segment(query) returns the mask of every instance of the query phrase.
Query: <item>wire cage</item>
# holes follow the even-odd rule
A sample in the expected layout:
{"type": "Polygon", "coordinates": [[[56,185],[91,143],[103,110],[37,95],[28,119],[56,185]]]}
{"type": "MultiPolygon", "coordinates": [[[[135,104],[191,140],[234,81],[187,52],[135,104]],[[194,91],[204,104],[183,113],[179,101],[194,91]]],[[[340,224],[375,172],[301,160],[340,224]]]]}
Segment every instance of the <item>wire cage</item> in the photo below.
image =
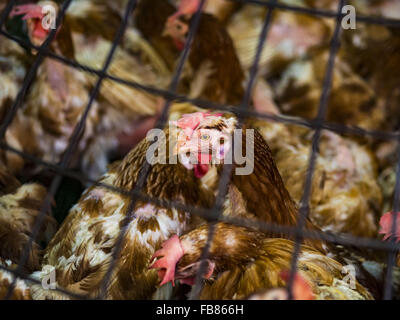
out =
{"type": "MultiPolygon", "coordinates": [[[[277,0],[229,0],[259,6],[264,6],[268,8],[260,34],[258,44],[250,71],[243,100],[238,106],[223,105],[199,99],[194,99],[176,93],[184,65],[188,58],[193,40],[199,25],[202,10],[205,5],[205,0],[200,0],[200,5],[190,26],[188,37],[167,90],[161,89],[145,84],[132,82],[109,74],[108,70],[137,4],[138,0],[129,0],[125,9],[121,25],[117,31],[102,68],[96,69],[86,66],[50,51],[49,47],[56,35],[56,29],[51,31],[46,41],[39,47],[12,35],[3,28],[13,6],[17,4],[17,0],[9,0],[0,17],[0,36],[37,50],[37,54],[12,105],[0,126],[0,147],[5,150],[42,166],[55,173],[43,205],[32,229],[28,245],[22,253],[17,268],[13,269],[0,265],[0,269],[13,274],[13,280],[5,299],[10,299],[18,278],[24,279],[40,284],[38,280],[34,279],[23,272],[23,266],[27,261],[30,249],[38,235],[46,213],[49,209],[63,177],[67,177],[106,188],[130,197],[131,201],[127,215],[128,220],[132,221],[135,217],[133,209],[138,201],[143,201],[167,208],[176,208],[202,217],[211,222],[207,243],[201,257],[207,258],[215,230],[215,222],[220,221],[248,227],[256,227],[263,231],[273,233],[284,233],[291,236],[296,240],[291,262],[291,269],[287,291],[291,293],[300,252],[300,245],[304,239],[317,239],[346,246],[354,245],[388,252],[388,256],[383,297],[388,300],[392,299],[392,281],[396,255],[400,247],[393,238],[389,241],[306,230],[305,225],[310,210],[309,206],[312,186],[312,179],[316,164],[322,130],[328,130],[337,133],[395,142],[400,141],[400,131],[390,132],[366,129],[327,121],[326,116],[336,57],[340,46],[341,22],[345,15],[342,8],[347,4],[347,0],[339,0],[337,10],[314,9],[281,3],[277,0]],[[87,118],[104,80],[108,80],[140,90],[165,99],[165,103],[156,127],[162,129],[167,125],[168,113],[172,102],[188,102],[201,108],[230,112],[239,118],[239,127],[248,117],[305,127],[313,131],[309,161],[304,183],[304,192],[301,198],[298,221],[296,227],[290,227],[269,223],[249,221],[239,218],[226,217],[222,215],[223,204],[227,191],[233,165],[225,164],[218,186],[218,192],[214,206],[210,209],[189,207],[178,202],[168,202],[145,195],[141,192],[151,168],[150,163],[144,162],[137,182],[133,190],[124,190],[92,180],[76,173],[69,168],[73,151],[77,146],[87,118]],[[252,90],[254,86],[262,52],[266,44],[274,10],[284,10],[289,12],[331,19],[335,22],[335,26],[329,49],[329,57],[325,72],[317,116],[313,119],[293,118],[267,113],[261,113],[249,109],[252,90]],[[46,57],[96,76],[96,82],[91,91],[87,105],[71,136],[70,142],[59,163],[49,163],[34,156],[18,150],[7,144],[4,139],[7,130],[23,102],[29,87],[34,80],[39,67],[46,57]]],[[[129,222],[121,230],[112,254],[113,259],[102,282],[99,299],[104,298],[113,271],[122,248],[124,238],[127,233],[129,222]]],[[[357,15],[357,22],[400,28],[400,21],[382,17],[357,15]]],[[[399,212],[400,180],[400,156],[397,163],[393,206],[393,212],[399,212]]],[[[61,25],[72,0],[64,0],[57,16],[57,27],[61,25]]],[[[201,270],[196,279],[196,284],[190,299],[198,299],[201,289],[201,270]]],[[[73,298],[84,299],[89,298],[57,287],[56,290],[73,298]]],[[[392,234],[396,234],[396,221],[392,227],[392,234]]]]}

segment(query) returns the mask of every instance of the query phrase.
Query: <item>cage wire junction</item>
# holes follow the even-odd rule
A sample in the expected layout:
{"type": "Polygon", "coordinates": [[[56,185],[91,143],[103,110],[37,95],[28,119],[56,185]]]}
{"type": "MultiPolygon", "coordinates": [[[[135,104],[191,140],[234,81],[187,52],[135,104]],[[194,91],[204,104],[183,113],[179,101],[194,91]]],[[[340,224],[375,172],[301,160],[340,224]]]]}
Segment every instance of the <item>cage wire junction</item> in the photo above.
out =
{"type": "MultiPolygon", "coordinates": [[[[280,3],[276,0],[229,0],[237,2],[268,7],[264,21],[243,99],[238,106],[223,105],[199,99],[192,99],[177,93],[179,81],[201,18],[201,13],[206,0],[202,0],[190,26],[188,37],[167,90],[162,89],[113,76],[107,73],[110,64],[127,27],[128,23],[139,0],[130,0],[125,9],[122,21],[115,35],[111,48],[101,69],[95,69],[51,52],[49,46],[55,37],[57,28],[62,24],[63,18],[72,0],[63,1],[56,20],[56,28],[51,31],[46,41],[39,47],[8,33],[3,27],[13,7],[19,1],[9,0],[0,17],[0,37],[5,37],[38,52],[9,111],[0,127],[0,148],[16,154],[55,173],[42,207],[31,232],[28,244],[24,249],[15,270],[0,265],[0,269],[11,273],[13,279],[5,299],[11,298],[18,277],[41,285],[41,282],[23,272],[23,267],[27,261],[30,250],[38,234],[46,214],[50,210],[51,202],[61,183],[62,177],[69,177],[83,182],[103,187],[131,198],[127,213],[127,222],[121,229],[112,254],[112,260],[102,282],[98,299],[104,298],[130,222],[135,218],[134,207],[138,200],[154,204],[168,209],[173,208],[191,213],[204,218],[211,223],[207,243],[202,253],[202,258],[207,259],[214,235],[216,222],[220,221],[236,225],[258,229],[262,231],[276,234],[283,233],[294,237],[295,244],[291,262],[291,269],[287,288],[290,298],[302,239],[314,239],[347,246],[353,245],[388,252],[388,257],[383,298],[389,301],[392,297],[392,284],[396,253],[400,250],[400,246],[393,236],[390,241],[306,230],[305,223],[308,216],[312,181],[322,130],[329,130],[335,133],[368,137],[374,139],[400,142],[400,131],[390,132],[366,129],[325,121],[336,55],[340,47],[341,23],[344,16],[341,9],[347,4],[346,0],[339,0],[337,11],[314,9],[280,3]],[[222,216],[223,202],[227,193],[233,165],[225,163],[218,185],[218,192],[214,206],[210,209],[188,206],[176,201],[164,201],[141,193],[152,165],[145,161],[133,190],[126,190],[92,180],[69,169],[70,160],[85,127],[86,119],[105,78],[166,99],[161,114],[155,128],[163,129],[167,123],[169,110],[172,102],[188,102],[201,108],[230,112],[238,117],[238,127],[241,127],[247,118],[255,118],[306,127],[313,131],[312,141],[308,166],[304,183],[304,190],[300,203],[297,225],[292,227],[240,218],[222,216]],[[255,82],[262,50],[268,38],[268,34],[274,10],[285,10],[295,13],[334,19],[336,23],[329,51],[329,58],[327,63],[317,116],[313,119],[307,119],[267,113],[260,113],[249,109],[251,94],[255,82]],[[71,136],[70,141],[60,162],[50,163],[9,146],[4,140],[5,134],[24,98],[44,58],[49,58],[97,76],[97,80],[90,94],[88,103],[71,136]]],[[[400,20],[378,17],[357,15],[357,22],[400,28],[400,20]]],[[[400,144],[398,144],[395,187],[392,208],[395,213],[399,212],[400,181],[400,144]]],[[[202,286],[201,275],[206,266],[202,265],[196,278],[195,285],[189,298],[198,299],[202,286]]],[[[59,288],[54,289],[75,299],[86,299],[90,298],[59,288]]],[[[396,234],[397,213],[392,225],[392,234],[396,234]]]]}

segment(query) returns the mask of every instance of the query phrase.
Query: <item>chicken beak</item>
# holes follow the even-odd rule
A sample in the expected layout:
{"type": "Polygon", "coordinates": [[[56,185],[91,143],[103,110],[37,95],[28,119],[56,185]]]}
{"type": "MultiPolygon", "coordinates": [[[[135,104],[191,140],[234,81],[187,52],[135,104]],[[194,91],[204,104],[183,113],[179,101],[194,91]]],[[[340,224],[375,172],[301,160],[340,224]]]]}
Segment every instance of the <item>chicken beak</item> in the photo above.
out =
{"type": "Polygon", "coordinates": [[[163,30],[162,37],[168,37],[170,34],[168,30],[167,31],[167,27],[163,30]]]}
{"type": "Polygon", "coordinates": [[[165,25],[164,29],[162,33],[162,37],[167,37],[171,36],[170,29],[170,20],[168,20],[165,25]]]}

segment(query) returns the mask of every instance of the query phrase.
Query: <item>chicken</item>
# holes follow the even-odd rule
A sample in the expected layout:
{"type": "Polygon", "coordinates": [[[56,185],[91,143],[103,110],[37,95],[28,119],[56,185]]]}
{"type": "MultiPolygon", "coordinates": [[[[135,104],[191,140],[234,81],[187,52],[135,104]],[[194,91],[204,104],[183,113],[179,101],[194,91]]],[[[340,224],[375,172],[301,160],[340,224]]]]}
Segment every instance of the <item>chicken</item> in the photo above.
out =
{"type": "MultiPolygon", "coordinates": [[[[294,243],[289,240],[277,238],[266,238],[265,234],[240,227],[217,222],[214,240],[211,245],[209,257],[204,261],[207,267],[204,276],[204,285],[201,291],[200,299],[243,299],[258,290],[284,286],[285,282],[280,276],[282,270],[289,270],[294,243]]],[[[371,294],[354,279],[354,283],[348,283],[342,274],[343,266],[334,260],[307,246],[302,246],[299,258],[298,274],[307,281],[316,299],[332,300],[359,300],[372,299],[371,294]]],[[[200,258],[202,250],[206,243],[209,230],[207,225],[203,225],[180,237],[175,235],[165,242],[160,250],[155,253],[154,257],[159,258],[151,267],[159,270],[159,276],[162,280],[161,284],[176,280],[186,284],[192,285],[202,262],[200,258]]]]}
{"type": "MultiPolygon", "coordinates": [[[[46,57],[32,86],[9,131],[8,143],[15,148],[32,154],[46,161],[58,162],[65,151],[71,135],[88,103],[90,90],[96,79],[92,74],[82,72],[46,57]]],[[[154,96],[110,80],[105,80],[102,84],[99,95],[93,103],[85,124],[85,129],[72,161],[72,166],[79,167],[90,178],[94,180],[101,176],[107,169],[109,153],[120,153],[119,136],[129,134],[133,141],[141,141],[148,129],[153,127],[158,117],[159,102],[154,96]]],[[[72,4],[52,46],[53,51],[95,69],[101,69],[111,46],[111,39],[116,31],[107,32],[101,28],[96,29],[95,24],[101,24],[109,15],[113,25],[119,26],[118,14],[105,13],[104,4],[88,1],[79,1],[72,4]],[[80,28],[82,19],[91,24],[90,28],[80,28]],[[74,52],[75,47],[80,49],[74,52]]],[[[141,37],[134,37],[130,31],[129,42],[132,50],[136,50],[135,56],[122,49],[117,50],[114,61],[108,71],[113,76],[118,76],[128,81],[163,86],[163,77],[152,64],[142,64],[140,53],[146,54],[152,50],[143,51],[141,37]]],[[[29,22],[33,19],[31,11],[39,16],[41,6],[50,2],[39,2],[38,5],[24,5],[14,7],[12,15],[23,15],[30,26],[29,37],[38,46],[47,38],[47,31],[37,32],[33,29],[35,24],[29,22]]],[[[21,170],[22,164],[15,171],[21,170]]]]}
{"type": "MultiPolygon", "coordinates": [[[[112,41],[121,21],[113,13],[104,3],[93,0],[86,0],[77,2],[73,2],[68,12],[68,17],[71,22],[72,37],[75,46],[81,48],[74,56],[79,63],[97,69],[101,68],[111,47],[112,41]],[[81,30],[88,24],[92,26],[103,25],[101,21],[117,19],[115,29],[109,26],[105,29],[112,31],[112,35],[104,36],[100,33],[90,29],[81,30]],[[85,24],[80,22],[85,20],[85,24]]],[[[114,59],[110,66],[108,73],[128,81],[160,87],[166,87],[167,79],[170,75],[151,46],[145,44],[145,40],[140,37],[135,29],[127,28],[122,48],[117,49],[114,59]]],[[[139,116],[153,115],[157,107],[157,99],[149,94],[106,79],[99,95],[112,107],[128,114],[127,110],[139,116]]]]}
{"type": "MultiPolygon", "coordinates": [[[[200,98],[214,102],[234,104],[240,103],[244,94],[243,88],[244,74],[232,43],[231,39],[221,23],[211,15],[203,13],[193,42],[185,71],[178,92],[186,94],[191,98],[200,98]]],[[[170,69],[174,68],[176,60],[185,43],[190,23],[198,6],[199,1],[182,1],[183,8],[177,9],[167,1],[159,0],[154,1],[142,0],[135,11],[136,25],[139,30],[164,59],[170,69]]]]}
{"type": "MultiPolygon", "coordinates": [[[[377,237],[377,216],[382,204],[382,193],[376,181],[377,175],[373,158],[368,150],[357,143],[332,133],[324,132],[321,144],[321,153],[317,160],[317,164],[313,180],[310,218],[318,226],[324,230],[340,233],[349,233],[357,236],[372,237],[377,237]]],[[[309,149],[309,141],[293,138],[294,133],[282,124],[275,123],[271,124],[259,121],[254,124],[272,145],[273,155],[269,150],[261,136],[255,131],[254,151],[256,156],[254,160],[254,172],[248,176],[232,175],[232,182],[239,191],[239,199],[244,197],[245,217],[249,218],[249,212],[265,221],[291,225],[296,223],[297,208],[291,197],[299,201],[303,192],[303,184],[308,165],[309,149]],[[261,178],[268,172],[272,172],[265,181],[261,178]],[[262,158],[257,158],[257,153],[262,154],[262,158]],[[290,216],[281,214],[289,211],[290,216]],[[276,167],[272,156],[276,161],[279,171],[276,167]],[[288,194],[284,185],[288,186],[288,194]]],[[[203,128],[217,128],[231,125],[222,116],[220,120],[224,125],[218,123],[218,119],[205,120],[196,127],[196,135],[201,135],[204,130],[206,135],[212,136],[216,131],[209,132],[203,128]]],[[[195,139],[192,144],[184,141],[184,149],[193,153],[197,152],[197,143],[195,139]]],[[[207,172],[207,166],[194,167],[197,175],[202,176],[207,172]]],[[[274,104],[270,101],[270,108],[274,104]]],[[[196,126],[197,122],[192,125],[196,126]]]]}
{"type": "MultiPolygon", "coordinates": [[[[96,126],[96,134],[91,137],[89,145],[81,164],[82,169],[93,181],[107,171],[109,154],[114,154],[121,158],[138,142],[144,138],[147,131],[153,127],[158,119],[160,103],[157,97],[142,90],[138,90],[106,78],[102,83],[98,98],[100,122],[96,126]],[[124,137],[130,138],[123,141],[124,137]],[[129,145],[124,145],[129,141],[129,145]]],[[[68,17],[71,22],[72,37],[74,46],[80,49],[75,56],[76,60],[84,65],[100,71],[111,48],[111,42],[120,23],[118,14],[112,10],[103,2],[85,0],[73,2],[68,11],[68,17]],[[113,31],[104,34],[94,30],[96,25],[102,26],[104,20],[116,21],[106,29],[113,31]],[[87,23],[91,26],[86,28],[87,23]]],[[[125,32],[121,47],[117,48],[112,62],[108,70],[108,74],[130,82],[154,86],[158,88],[166,88],[170,73],[165,64],[152,47],[139,35],[137,30],[129,27],[125,32]]],[[[97,77],[86,72],[86,78],[91,87],[95,82],[97,77]]]]}
{"type": "MultiPolygon", "coordinates": [[[[382,109],[381,101],[377,97],[374,91],[365,80],[353,72],[347,63],[337,56],[334,70],[332,86],[327,108],[327,117],[328,121],[361,127],[367,129],[378,129],[384,124],[384,113],[382,109]]],[[[305,58],[296,60],[287,67],[281,75],[275,89],[278,103],[284,113],[304,117],[310,119],[316,116],[320,101],[322,90],[323,79],[328,56],[328,51],[323,49],[316,49],[309,52],[309,56],[305,58]]]]}
{"type": "MultiPolygon", "coordinates": [[[[0,118],[0,122],[3,122],[12,105],[17,95],[26,73],[26,59],[22,58],[25,54],[23,48],[19,46],[14,42],[5,38],[3,38],[0,43],[0,118]]],[[[0,150],[0,162],[7,166],[11,173],[17,173],[23,166],[23,160],[15,154],[8,152],[4,150],[0,150]]],[[[7,132],[6,137],[8,143],[15,146],[19,146],[19,143],[14,136],[7,132]]]]}
{"type": "MultiPolygon", "coordinates": [[[[382,207],[382,192],[377,182],[377,168],[375,160],[369,148],[347,137],[342,137],[331,132],[323,131],[313,176],[312,191],[310,201],[310,219],[324,231],[339,233],[346,233],[363,237],[377,237],[377,224],[379,212],[382,207]]],[[[290,193],[298,202],[301,198],[308,164],[311,143],[309,131],[297,126],[285,125],[278,122],[254,121],[253,125],[259,129],[264,138],[268,141],[282,177],[290,193]]],[[[329,252],[341,263],[354,266],[360,282],[373,294],[376,299],[381,299],[385,281],[384,272],[385,268],[384,255],[355,247],[345,248],[339,246],[331,247],[329,252]]],[[[256,109],[279,115],[279,108],[274,104],[272,91],[265,82],[259,80],[256,84],[253,100],[256,109]]],[[[399,283],[394,281],[394,292],[398,293],[399,283]]]]}
{"type": "MultiPolygon", "coordinates": [[[[262,53],[259,68],[259,74],[264,76],[271,81],[279,105],[283,113],[311,119],[316,116],[321,96],[324,75],[329,53],[329,41],[332,37],[333,25],[333,20],[290,12],[276,11],[273,15],[266,43],[262,53]]],[[[344,48],[336,59],[332,88],[328,104],[327,119],[331,121],[371,129],[379,129],[386,125],[384,100],[377,94],[373,86],[363,77],[364,69],[361,73],[353,69],[351,61],[364,60],[363,47],[361,43],[358,51],[354,50],[350,51],[344,48]]],[[[243,67],[248,70],[252,64],[256,48],[259,41],[259,34],[265,19],[266,9],[261,6],[246,5],[235,14],[228,25],[228,31],[232,37],[243,67]]],[[[359,31],[347,30],[343,32],[346,38],[354,39],[355,43],[360,40],[359,31]]],[[[381,79],[379,83],[387,83],[381,79]]],[[[377,63],[369,63],[370,66],[377,63]]],[[[363,65],[359,65],[359,71],[363,65]]]]}
{"type": "MultiPolygon", "coordinates": [[[[279,173],[267,143],[257,131],[247,128],[241,133],[239,131],[239,139],[242,139],[242,144],[231,145],[231,137],[236,127],[237,119],[231,115],[213,114],[198,112],[193,114],[187,114],[177,121],[177,125],[182,131],[178,141],[177,149],[180,156],[180,162],[193,171],[198,178],[205,178],[210,170],[216,168],[220,175],[226,157],[229,157],[232,148],[242,148],[234,151],[235,153],[240,152],[244,160],[239,162],[239,158],[227,158],[228,162],[233,161],[234,169],[231,179],[231,194],[227,198],[228,203],[224,214],[241,217],[258,221],[270,222],[290,226],[297,225],[298,208],[286,188],[279,173]]],[[[321,243],[317,241],[306,241],[308,245],[315,246],[318,250],[324,251],[321,243]]],[[[308,219],[305,226],[310,229],[319,229],[308,219]]],[[[283,233],[279,235],[274,234],[270,236],[288,237],[283,233]]]]}
{"type": "MultiPolygon", "coordinates": [[[[339,233],[348,233],[356,236],[369,237],[377,237],[378,216],[381,211],[383,199],[381,189],[378,183],[378,174],[376,160],[369,147],[351,139],[326,131],[322,131],[319,151],[313,176],[312,191],[310,201],[310,219],[323,230],[339,233]]],[[[253,126],[257,128],[261,134],[268,142],[280,173],[291,196],[299,203],[304,191],[304,183],[309,161],[311,142],[311,136],[309,131],[301,127],[286,125],[282,123],[258,120],[253,122],[253,126]]],[[[272,89],[262,79],[256,82],[255,91],[253,97],[255,108],[264,110],[272,114],[280,115],[280,111],[273,99],[272,89]]]]}
{"type": "MultiPolygon", "coordinates": [[[[96,297],[99,293],[101,283],[110,263],[117,238],[121,229],[127,222],[130,197],[99,186],[92,186],[84,192],[78,203],[71,209],[68,216],[55,236],[47,247],[42,265],[42,270],[55,269],[58,286],[76,293],[96,297]]],[[[126,237],[105,297],[109,299],[141,299],[150,298],[156,290],[157,282],[157,275],[154,270],[147,270],[151,256],[163,241],[173,234],[181,234],[190,227],[191,218],[189,214],[177,209],[167,209],[154,204],[138,201],[133,209],[135,214],[129,225],[126,237]]],[[[164,201],[178,201],[185,205],[205,207],[210,207],[214,199],[213,191],[206,189],[195,175],[180,164],[170,163],[168,154],[166,164],[155,163],[152,167],[143,189],[143,194],[164,201]]],[[[126,190],[134,188],[137,182],[140,169],[145,162],[149,160],[146,155],[151,142],[144,140],[120,162],[115,163],[105,175],[100,179],[101,183],[126,190]]],[[[62,297],[53,291],[46,291],[40,286],[32,286],[33,299],[58,299],[62,297]]],[[[168,138],[174,139],[174,128],[165,130],[167,142],[172,143],[168,138]]],[[[40,280],[43,275],[39,272],[35,274],[40,280]]]]}
{"type": "MultiPolygon", "coordinates": [[[[15,269],[26,247],[27,247],[33,226],[43,204],[47,191],[42,185],[35,183],[29,183],[22,185],[16,178],[9,174],[8,170],[4,167],[0,167],[0,266],[11,269],[15,269]]],[[[26,273],[30,273],[38,269],[40,266],[42,255],[42,244],[46,244],[56,231],[57,224],[50,214],[46,214],[38,237],[33,243],[26,262],[23,267],[22,271],[26,273]]],[[[30,292],[29,285],[18,277],[11,299],[30,299],[30,292]]],[[[10,285],[13,280],[13,275],[3,269],[0,269],[0,299],[6,296],[10,285]]]]}
{"type": "MultiPolygon", "coordinates": [[[[323,138],[321,144],[321,152],[317,159],[313,180],[311,200],[311,219],[324,230],[342,233],[347,233],[364,237],[377,237],[377,217],[382,205],[382,193],[377,181],[377,173],[373,156],[368,149],[349,139],[343,138],[333,133],[323,132],[323,138]]],[[[289,146],[276,152],[276,160],[283,178],[292,196],[299,202],[303,192],[303,184],[308,165],[310,142],[305,145],[299,144],[294,148],[289,146]]]]}
{"type": "MultiPolygon", "coordinates": [[[[259,67],[261,76],[266,73],[272,76],[278,73],[290,62],[307,54],[309,49],[316,46],[326,44],[330,36],[332,27],[329,19],[325,19],[297,13],[282,11],[274,11],[268,34],[266,43],[262,52],[259,67]]],[[[260,38],[260,33],[266,17],[267,10],[264,6],[249,5],[245,5],[239,10],[238,10],[228,22],[227,29],[232,38],[240,60],[242,65],[245,70],[249,70],[253,63],[254,57],[260,38]]]]}
{"type": "Polygon", "coordinates": [[[70,5],[66,14],[69,20],[71,30],[77,33],[82,34],[85,38],[89,38],[95,35],[109,41],[113,40],[115,33],[121,22],[121,14],[111,6],[109,1],[89,0],[83,0],[81,1],[73,1],[70,5]],[[106,18],[107,24],[103,23],[106,18]]]}
{"type": "Polygon", "coordinates": [[[169,38],[163,35],[164,28],[168,18],[170,16],[175,12],[176,8],[166,0],[140,0],[134,13],[135,21],[136,26],[143,36],[161,56],[168,67],[171,71],[173,69],[175,62],[179,55],[179,51],[169,38]]]}
{"type": "MultiPolygon", "coordinates": [[[[99,95],[100,121],[96,128],[96,135],[92,137],[82,162],[82,171],[87,172],[90,179],[95,180],[107,171],[107,166],[109,162],[109,153],[121,158],[140,141],[144,138],[148,130],[154,127],[159,115],[160,103],[159,99],[155,96],[142,90],[138,90],[106,78],[102,83],[99,95]]],[[[111,42],[122,20],[118,12],[113,9],[114,2],[107,2],[94,0],[74,1],[70,7],[67,14],[70,21],[74,46],[81,49],[74,56],[79,63],[95,69],[101,69],[108,53],[111,48],[111,42]],[[104,25],[103,21],[110,21],[111,25],[103,30],[104,25]]],[[[127,26],[121,45],[117,48],[112,62],[108,70],[109,75],[131,82],[166,89],[170,76],[170,72],[164,61],[153,48],[139,33],[137,29],[127,26]]],[[[90,84],[94,84],[96,77],[86,73],[87,78],[90,84]]]]}
{"type": "MultiPolygon", "coordinates": [[[[65,150],[72,132],[88,103],[88,85],[83,73],[78,71],[50,58],[45,58],[38,70],[37,76],[25,98],[23,105],[18,110],[6,133],[6,142],[14,148],[31,154],[49,162],[58,162],[65,150]]],[[[47,37],[50,30],[45,30],[40,22],[43,17],[41,6],[49,4],[49,2],[39,2],[38,5],[29,4],[14,7],[11,16],[20,16],[27,22],[29,40],[36,45],[41,45],[47,37]]],[[[67,22],[60,28],[55,40],[51,45],[52,50],[67,57],[73,56],[73,47],[68,28],[67,22]]],[[[89,116],[81,146],[83,150],[86,141],[94,132],[95,123],[98,122],[98,107],[95,102],[89,116]]],[[[8,167],[16,166],[10,160],[4,164],[8,167]]],[[[24,164],[21,159],[22,164],[14,172],[19,173],[23,168],[24,164]]]]}
{"type": "MultiPolygon", "coordinates": [[[[200,98],[218,103],[232,104],[237,105],[242,101],[244,94],[244,74],[231,39],[229,35],[221,23],[213,16],[206,13],[202,13],[197,32],[194,37],[189,56],[189,68],[187,68],[185,76],[183,80],[188,82],[190,97],[195,98],[200,98]]],[[[186,42],[190,24],[193,18],[198,5],[192,7],[182,13],[178,9],[178,12],[168,18],[163,35],[169,35],[179,50],[183,49],[186,42]]]]}
{"type": "MultiPolygon", "coordinates": [[[[355,72],[366,81],[379,99],[380,107],[385,119],[382,130],[394,130],[398,129],[399,123],[397,118],[392,116],[400,111],[398,107],[400,99],[400,96],[397,90],[396,77],[392,70],[398,70],[400,66],[400,33],[398,28],[383,25],[367,24],[358,23],[356,29],[344,30],[342,38],[342,47],[340,54],[353,70],[355,72]]],[[[367,15],[391,15],[399,17],[398,1],[355,1],[355,5],[357,13],[367,15]]]]}
{"type": "MultiPolygon", "coordinates": [[[[21,185],[17,179],[9,174],[6,168],[0,167],[0,174],[1,191],[0,202],[0,258],[4,260],[8,260],[15,264],[19,261],[21,254],[27,245],[36,218],[39,213],[47,192],[45,187],[36,183],[29,183],[21,185]]],[[[30,272],[40,267],[40,254],[41,248],[40,243],[44,243],[48,242],[56,230],[57,224],[50,214],[46,214],[44,222],[39,234],[39,238],[34,242],[27,262],[24,267],[26,272],[30,272]]]]}
{"type": "MultiPolygon", "coordinates": [[[[400,123],[398,118],[400,97],[396,81],[397,79],[393,70],[398,70],[400,66],[400,32],[395,28],[381,25],[359,24],[356,29],[343,31],[343,47],[341,54],[355,72],[362,77],[375,93],[378,98],[378,102],[383,121],[380,129],[386,131],[394,131],[399,129],[400,123]]],[[[385,207],[382,211],[387,211],[392,204],[395,174],[395,165],[397,158],[397,141],[378,141],[373,142],[373,146],[376,154],[379,165],[380,173],[380,181],[385,194],[385,207]]],[[[385,15],[394,17],[399,16],[398,6],[398,2],[394,1],[377,1],[376,6],[366,5],[357,0],[357,10],[363,14],[385,15]]]]}

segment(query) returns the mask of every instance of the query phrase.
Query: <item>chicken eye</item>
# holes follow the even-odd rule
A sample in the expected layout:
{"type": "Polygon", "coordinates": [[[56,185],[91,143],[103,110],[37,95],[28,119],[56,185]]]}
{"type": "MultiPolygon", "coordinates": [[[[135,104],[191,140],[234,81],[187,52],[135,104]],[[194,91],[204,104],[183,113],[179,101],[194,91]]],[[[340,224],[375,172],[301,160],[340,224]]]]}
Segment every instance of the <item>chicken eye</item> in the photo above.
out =
{"type": "Polygon", "coordinates": [[[219,142],[222,146],[225,142],[225,138],[221,137],[219,141],[219,142]]]}
{"type": "Polygon", "coordinates": [[[210,135],[208,134],[202,134],[200,137],[200,139],[206,141],[210,139],[210,135]]]}

